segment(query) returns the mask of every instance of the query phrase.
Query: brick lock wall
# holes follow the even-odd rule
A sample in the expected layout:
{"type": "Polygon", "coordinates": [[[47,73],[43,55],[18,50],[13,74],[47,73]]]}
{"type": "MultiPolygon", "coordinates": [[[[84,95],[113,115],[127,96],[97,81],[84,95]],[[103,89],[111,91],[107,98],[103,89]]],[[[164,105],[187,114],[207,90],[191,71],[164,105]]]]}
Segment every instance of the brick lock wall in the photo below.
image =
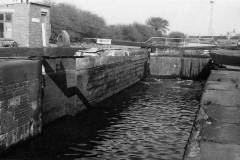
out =
{"type": "Polygon", "coordinates": [[[51,59],[44,59],[43,62],[44,71],[43,72],[43,82],[44,86],[43,95],[43,122],[44,124],[50,122],[66,115],[73,115],[77,113],[85,107],[79,103],[77,105],[77,99],[78,99],[76,90],[72,89],[76,86],[77,82],[76,75],[76,58],[53,58],[51,59]]]}
{"type": "Polygon", "coordinates": [[[23,60],[1,60],[0,63],[0,112],[0,147],[5,148],[9,147],[9,146],[41,132],[41,95],[40,91],[41,85],[41,72],[40,74],[41,65],[39,61],[23,60]]]}
{"type": "Polygon", "coordinates": [[[146,53],[140,56],[108,57],[103,58],[89,59],[89,57],[83,58],[57,58],[45,59],[43,63],[44,68],[44,72],[43,115],[43,120],[44,124],[55,120],[66,115],[73,115],[86,108],[87,106],[84,105],[84,99],[78,94],[81,94],[87,99],[90,104],[93,104],[113,95],[117,93],[125,88],[130,86],[138,81],[143,77],[144,71],[144,65],[147,60],[146,53]]]}
{"type": "Polygon", "coordinates": [[[144,65],[147,60],[146,54],[140,56],[136,56],[116,57],[106,57],[105,62],[108,62],[108,58],[113,62],[115,58],[115,63],[105,64],[101,64],[96,66],[96,61],[94,62],[95,66],[91,66],[85,65],[90,61],[86,59],[78,59],[77,65],[79,65],[77,70],[78,74],[78,86],[85,95],[90,102],[91,103],[96,103],[101,101],[106,98],[111,96],[130,86],[138,81],[143,77],[145,69],[144,65]]]}
{"type": "Polygon", "coordinates": [[[33,135],[37,134],[41,132],[41,123],[45,124],[57,119],[66,115],[73,115],[86,108],[84,98],[91,104],[98,102],[114,94],[135,83],[141,79],[144,73],[144,65],[147,60],[146,54],[138,56],[109,57],[97,58],[92,61],[88,61],[88,57],[84,58],[69,57],[69,58],[54,57],[44,58],[41,62],[37,60],[0,60],[0,147],[6,148],[33,135]],[[44,88],[42,89],[42,84],[44,88]]]}

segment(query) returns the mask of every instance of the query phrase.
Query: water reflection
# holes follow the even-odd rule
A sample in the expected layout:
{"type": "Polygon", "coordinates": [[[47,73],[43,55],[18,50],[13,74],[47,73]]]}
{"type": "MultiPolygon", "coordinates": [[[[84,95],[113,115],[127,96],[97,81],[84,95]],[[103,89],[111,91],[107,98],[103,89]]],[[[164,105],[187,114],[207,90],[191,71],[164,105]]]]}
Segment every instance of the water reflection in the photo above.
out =
{"type": "Polygon", "coordinates": [[[184,147],[188,138],[195,112],[199,104],[199,100],[201,92],[201,87],[200,83],[190,81],[170,80],[149,80],[151,81],[141,82],[132,87],[84,112],[75,117],[65,117],[45,127],[42,135],[32,140],[19,145],[11,149],[3,158],[8,159],[41,160],[64,159],[62,160],[107,159],[148,159],[181,160],[184,147]]]}

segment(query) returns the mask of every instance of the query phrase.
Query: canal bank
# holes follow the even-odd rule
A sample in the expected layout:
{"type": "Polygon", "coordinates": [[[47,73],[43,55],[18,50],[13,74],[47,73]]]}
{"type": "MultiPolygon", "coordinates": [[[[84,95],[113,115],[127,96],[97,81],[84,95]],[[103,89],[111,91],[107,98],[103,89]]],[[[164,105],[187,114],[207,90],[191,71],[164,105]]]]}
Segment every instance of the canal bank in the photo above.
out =
{"type": "Polygon", "coordinates": [[[240,156],[239,152],[240,148],[239,142],[240,136],[239,132],[240,130],[239,126],[240,114],[240,92],[239,87],[240,83],[240,70],[236,71],[222,70],[212,70],[210,75],[206,83],[204,91],[202,97],[201,101],[201,105],[196,117],[185,153],[184,160],[216,160],[239,160],[240,156]]]}
{"type": "Polygon", "coordinates": [[[214,63],[219,64],[234,66],[239,66],[240,64],[240,50],[238,49],[234,49],[235,48],[231,49],[219,49],[211,50],[210,54],[212,59],[213,59],[214,63]]]}

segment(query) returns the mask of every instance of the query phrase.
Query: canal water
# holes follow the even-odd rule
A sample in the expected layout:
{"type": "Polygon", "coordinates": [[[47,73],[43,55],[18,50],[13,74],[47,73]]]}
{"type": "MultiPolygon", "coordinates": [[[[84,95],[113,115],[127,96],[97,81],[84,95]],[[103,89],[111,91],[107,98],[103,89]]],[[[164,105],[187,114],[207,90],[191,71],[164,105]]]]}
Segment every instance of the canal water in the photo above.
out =
{"type": "Polygon", "coordinates": [[[90,109],[81,113],[74,117],[65,117],[49,125],[43,129],[43,134],[27,142],[20,144],[13,148],[7,153],[0,158],[4,159],[21,160],[52,160],[56,159],[69,160],[122,160],[177,160],[181,160],[187,140],[189,136],[202,91],[202,85],[198,82],[169,79],[162,80],[156,79],[140,82],[133,86],[110,98],[90,109]]]}

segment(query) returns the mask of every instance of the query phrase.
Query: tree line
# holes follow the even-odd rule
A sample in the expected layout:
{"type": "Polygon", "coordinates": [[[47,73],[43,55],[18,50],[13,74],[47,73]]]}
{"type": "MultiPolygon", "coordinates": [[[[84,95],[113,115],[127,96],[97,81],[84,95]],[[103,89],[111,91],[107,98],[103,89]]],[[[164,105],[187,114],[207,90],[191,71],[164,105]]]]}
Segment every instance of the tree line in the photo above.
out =
{"type": "Polygon", "coordinates": [[[55,3],[51,1],[47,2],[51,7],[51,20],[52,32],[50,40],[53,42],[55,42],[59,33],[63,30],[66,30],[69,34],[72,42],[80,41],[84,38],[107,38],[119,40],[125,40],[129,41],[142,42],[147,40],[151,37],[156,37],[165,35],[169,25],[168,21],[160,17],[151,17],[147,19],[145,24],[136,23],[125,25],[107,25],[104,19],[97,15],[87,11],[84,11],[72,5],[64,3],[55,3]]]}

